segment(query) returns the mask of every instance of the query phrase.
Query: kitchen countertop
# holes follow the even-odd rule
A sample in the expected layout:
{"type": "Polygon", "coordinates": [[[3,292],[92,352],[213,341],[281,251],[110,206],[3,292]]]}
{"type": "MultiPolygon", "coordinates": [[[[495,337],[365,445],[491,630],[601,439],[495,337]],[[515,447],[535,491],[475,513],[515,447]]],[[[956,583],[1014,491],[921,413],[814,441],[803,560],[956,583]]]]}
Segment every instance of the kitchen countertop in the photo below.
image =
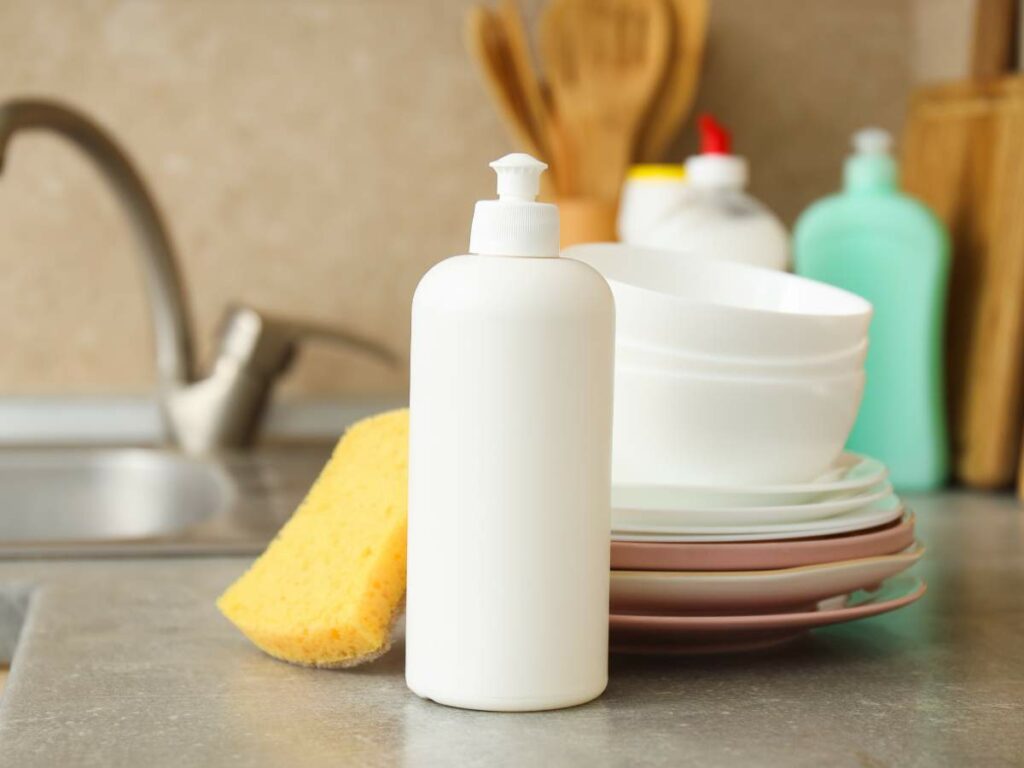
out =
{"type": "Polygon", "coordinates": [[[612,658],[610,685],[604,697],[583,707],[551,713],[499,714],[460,711],[420,700],[404,688],[402,642],[376,663],[347,672],[296,668],[262,655],[218,615],[212,601],[248,564],[242,558],[0,562],[0,650],[14,657],[0,707],[0,764],[16,766],[209,765],[269,766],[484,765],[848,766],[1024,765],[1024,513],[1012,497],[951,493],[910,499],[928,554],[915,570],[929,581],[929,591],[921,601],[897,613],[821,630],[783,649],[747,656],[683,658],[612,658]]]}

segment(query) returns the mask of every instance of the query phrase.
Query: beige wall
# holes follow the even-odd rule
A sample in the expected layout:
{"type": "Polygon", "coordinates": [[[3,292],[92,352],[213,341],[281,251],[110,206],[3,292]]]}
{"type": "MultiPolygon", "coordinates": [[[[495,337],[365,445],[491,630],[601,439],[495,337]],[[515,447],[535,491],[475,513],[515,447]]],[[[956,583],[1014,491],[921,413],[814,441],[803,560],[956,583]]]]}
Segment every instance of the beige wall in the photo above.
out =
{"type": "MultiPolygon", "coordinates": [[[[486,162],[511,148],[461,47],[462,0],[5,0],[0,5],[0,98],[29,93],[64,98],[97,116],[129,147],[163,203],[179,248],[204,360],[225,303],[239,301],[361,331],[402,350],[407,349],[409,301],[418,278],[433,262],[465,249],[472,203],[493,190],[486,162]]],[[[913,0],[714,0],[710,50],[699,102],[734,125],[737,147],[752,159],[755,191],[790,221],[807,202],[834,187],[850,131],[869,122],[898,130],[914,65],[913,0]]],[[[152,386],[150,335],[130,240],[117,209],[85,162],[55,138],[31,136],[16,138],[0,182],[0,393],[137,392],[152,386]]],[[[288,392],[317,394],[403,388],[403,376],[332,349],[311,349],[290,379],[288,392]]],[[[679,157],[694,141],[688,132],[675,147],[679,157]]]]}

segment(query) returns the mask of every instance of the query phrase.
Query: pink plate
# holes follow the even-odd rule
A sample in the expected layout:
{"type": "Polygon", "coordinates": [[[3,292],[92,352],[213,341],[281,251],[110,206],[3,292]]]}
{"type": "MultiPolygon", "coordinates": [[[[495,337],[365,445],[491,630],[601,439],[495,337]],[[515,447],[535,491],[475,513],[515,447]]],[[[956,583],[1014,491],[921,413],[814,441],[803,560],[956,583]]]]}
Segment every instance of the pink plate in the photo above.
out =
{"type": "Polygon", "coordinates": [[[780,638],[811,629],[878,615],[901,608],[919,599],[926,592],[926,585],[922,580],[906,575],[887,580],[877,592],[858,592],[848,597],[822,601],[815,610],[770,614],[740,615],[651,616],[614,613],[610,619],[612,647],[617,650],[644,649],[661,646],[669,653],[671,648],[690,646],[708,647],[738,645],[747,640],[754,642],[763,639],[780,638]]]}
{"type": "Polygon", "coordinates": [[[892,554],[907,549],[914,541],[914,514],[909,512],[898,521],[870,530],[828,537],[762,542],[670,543],[611,542],[611,569],[618,570],[714,571],[779,569],[892,554]]]}
{"type": "Polygon", "coordinates": [[[688,641],[628,641],[611,645],[610,652],[616,654],[643,655],[701,655],[747,653],[772,649],[785,645],[807,634],[808,630],[781,630],[774,632],[739,632],[705,633],[688,641]]]}

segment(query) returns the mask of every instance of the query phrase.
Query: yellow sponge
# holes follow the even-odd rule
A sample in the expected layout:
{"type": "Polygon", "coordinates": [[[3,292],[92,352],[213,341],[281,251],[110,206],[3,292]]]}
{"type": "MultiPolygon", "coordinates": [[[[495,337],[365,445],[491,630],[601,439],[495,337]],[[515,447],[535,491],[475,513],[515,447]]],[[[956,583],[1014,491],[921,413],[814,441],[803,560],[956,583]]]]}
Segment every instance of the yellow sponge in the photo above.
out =
{"type": "Polygon", "coordinates": [[[321,667],[347,667],[379,656],[389,648],[391,626],[405,592],[406,575],[408,411],[402,410],[382,414],[357,423],[346,433],[302,504],[260,558],[218,599],[218,607],[255,645],[274,657],[298,664],[321,667]]]}

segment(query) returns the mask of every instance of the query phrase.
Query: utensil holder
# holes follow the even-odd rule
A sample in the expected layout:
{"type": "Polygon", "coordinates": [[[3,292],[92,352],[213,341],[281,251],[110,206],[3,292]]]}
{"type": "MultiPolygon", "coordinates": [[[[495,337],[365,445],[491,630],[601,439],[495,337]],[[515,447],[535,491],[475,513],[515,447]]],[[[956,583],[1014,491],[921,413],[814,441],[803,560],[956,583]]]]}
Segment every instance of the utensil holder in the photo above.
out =
{"type": "Polygon", "coordinates": [[[617,202],[594,198],[572,197],[561,197],[556,199],[560,214],[561,248],[583,243],[617,241],[616,230],[617,202]]]}

